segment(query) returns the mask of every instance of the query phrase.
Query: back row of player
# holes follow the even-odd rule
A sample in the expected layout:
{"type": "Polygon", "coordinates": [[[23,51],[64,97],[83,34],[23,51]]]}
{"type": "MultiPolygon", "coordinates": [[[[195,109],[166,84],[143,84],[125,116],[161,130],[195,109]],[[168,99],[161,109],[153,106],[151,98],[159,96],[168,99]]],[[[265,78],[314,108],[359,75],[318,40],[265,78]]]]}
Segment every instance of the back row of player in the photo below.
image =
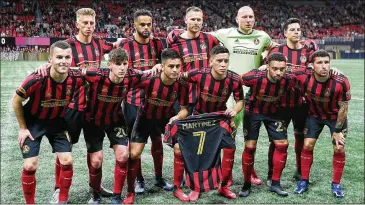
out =
{"type": "MultiPolygon", "coordinates": [[[[193,7],[188,9],[186,19],[187,27],[187,31],[177,35],[171,34],[167,44],[179,51],[182,58],[182,69],[188,70],[193,67],[208,67],[209,52],[213,46],[217,44],[216,40],[208,34],[200,32],[202,21],[202,13],[200,9],[193,7]]],[[[149,39],[151,30],[152,20],[151,14],[146,11],[137,11],[135,18],[136,33],[133,39],[128,39],[119,44],[131,54],[129,59],[130,67],[137,68],[141,70],[148,69],[158,62],[158,57],[162,49],[162,43],[157,39],[149,39]]],[[[74,57],[73,64],[81,66],[91,63],[90,67],[100,66],[100,58],[105,49],[108,50],[112,47],[105,48],[103,41],[92,38],[93,25],[95,25],[95,17],[92,11],[82,8],[79,12],[78,18],[80,33],[71,43],[74,57]],[[88,36],[90,44],[83,44],[83,37],[88,36]],[[91,51],[91,54],[83,54],[84,51],[91,51]]],[[[89,164],[90,177],[94,191],[93,201],[100,201],[100,194],[101,165],[102,153],[97,154],[88,147],[88,151],[91,157],[91,168],[89,164]],[[91,177],[96,175],[100,177],[96,178],[97,184],[91,177]]],[[[132,128],[140,101],[141,91],[134,89],[128,92],[127,103],[124,107],[126,117],[129,118],[128,123],[129,127],[132,128]]],[[[151,136],[152,140],[158,148],[155,153],[152,148],[152,156],[154,156],[155,164],[156,185],[161,186],[168,190],[172,188],[162,179],[162,152],[161,139],[151,136]]],[[[248,54],[252,57],[260,58],[259,52],[262,51],[262,45],[256,51],[254,47],[247,50],[239,50],[243,47],[232,46],[228,48],[232,48],[230,59],[236,54],[248,54]]],[[[243,18],[252,19],[242,27],[248,26],[242,31],[255,32],[260,32],[252,30],[253,22],[253,12],[248,7],[244,7],[239,10],[238,17],[242,14],[243,18]]],[[[131,151],[131,158],[137,159],[144,147],[144,142],[130,143],[131,151]]],[[[268,47],[271,43],[267,35],[262,35],[267,40],[261,39],[256,34],[252,40],[252,46],[259,45],[263,41],[268,47]]],[[[224,150],[223,165],[231,160],[232,164],[226,166],[231,167],[233,163],[234,150],[224,150]]],[[[242,29],[221,30],[221,34],[217,36],[227,46],[229,44],[224,42],[224,31],[233,32],[238,32],[242,29]]],[[[303,60],[303,56],[309,59],[308,53],[302,49],[298,49],[304,54],[297,58],[304,63],[308,60],[303,60]]],[[[231,198],[235,198],[229,190],[220,189],[220,192],[224,195],[231,198]]],[[[299,22],[295,22],[286,25],[290,27],[300,26],[299,22]]],[[[126,198],[133,202],[134,195],[129,193],[126,198]]],[[[252,169],[246,168],[245,176],[252,176],[249,173],[252,169]]],[[[184,196],[175,192],[173,193],[179,198],[184,198],[184,196]]],[[[240,38],[234,40],[236,44],[240,45],[240,38]]],[[[193,193],[190,198],[197,199],[197,195],[193,193]]],[[[126,167],[125,163],[119,163],[121,168],[126,167]]],[[[130,193],[134,192],[133,188],[127,188],[130,193]]],[[[252,146],[247,139],[246,146],[252,146]]],[[[204,92],[198,88],[196,93],[204,92]]],[[[244,181],[252,181],[250,177],[244,181]]],[[[82,105],[82,103],[75,103],[75,105],[82,105]]],[[[285,149],[285,142],[283,146],[281,150],[285,149]]],[[[100,146],[95,150],[100,151],[100,146]]],[[[231,173],[226,174],[231,178],[231,173]]],[[[295,34],[299,31],[291,31],[295,34]]],[[[210,112],[204,108],[205,112],[210,112]]],[[[115,194],[119,191],[114,190],[115,194]]],[[[240,35],[246,38],[248,36],[240,35]]],[[[253,60],[247,60],[248,63],[253,60]]],[[[258,64],[252,67],[257,67],[259,63],[258,64]]],[[[276,180],[273,179],[274,185],[276,180]]]]}

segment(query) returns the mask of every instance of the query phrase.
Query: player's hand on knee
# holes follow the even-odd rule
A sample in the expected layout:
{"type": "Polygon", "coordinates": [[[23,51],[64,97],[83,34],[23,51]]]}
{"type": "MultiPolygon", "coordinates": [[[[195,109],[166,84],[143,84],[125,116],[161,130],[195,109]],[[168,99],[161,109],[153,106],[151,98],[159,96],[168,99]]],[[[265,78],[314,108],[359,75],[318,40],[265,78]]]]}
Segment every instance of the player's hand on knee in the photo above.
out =
{"type": "Polygon", "coordinates": [[[51,67],[51,64],[49,63],[45,63],[47,64],[40,65],[37,69],[36,67],[35,73],[37,73],[39,75],[43,76],[47,76],[48,74],[47,70],[51,67]]]}
{"type": "Polygon", "coordinates": [[[28,139],[28,137],[33,141],[34,139],[28,129],[20,129],[18,136],[18,143],[20,148],[22,148],[27,137],[28,139]]]}
{"type": "Polygon", "coordinates": [[[336,148],[339,149],[340,149],[341,144],[343,146],[345,145],[345,141],[346,141],[345,137],[342,132],[338,133],[334,132],[332,136],[332,137],[335,142],[336,148]]]}

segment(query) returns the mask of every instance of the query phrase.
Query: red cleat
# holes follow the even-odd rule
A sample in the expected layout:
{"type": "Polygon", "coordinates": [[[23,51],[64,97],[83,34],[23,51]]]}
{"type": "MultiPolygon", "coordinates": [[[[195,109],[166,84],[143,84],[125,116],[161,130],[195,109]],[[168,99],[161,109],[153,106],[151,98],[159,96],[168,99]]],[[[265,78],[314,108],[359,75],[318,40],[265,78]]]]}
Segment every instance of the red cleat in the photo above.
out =
{"type": "Polygon", "coordinates": [[[218,193],[223,196],[229,199],[235,199],[237,198],[236,194],[232,192],[229,188],[230,187],[224,186],[220,186],[218,190],[218,193]]]}
{"type": "Polygon", "coordinates": [[[257,177],[254,177],[252,174],[251,176],[251,184],[260,185],[262,184],[262,180],[257,177]]]}
{"type": "Polygon", "coordinates": [[[192,190],[189,194],[189,198],[191,202],[194,202],[198,200],[199,198],[200,192],[192,190]]]}
{"type": "Polygon", "coordinates": [[[173,196],[174,196],[180,200],[180,201],[184,202],[188,202],[190,201],[189,196],[188,196],[180,189],[175,189],[177,190],[173,191],[173,196]]]}
{"type": "Polygon", "coordinates": [[[123,201],[123,204],[134,204],[135,193],[128,192],[126,196],[123,201]]]}

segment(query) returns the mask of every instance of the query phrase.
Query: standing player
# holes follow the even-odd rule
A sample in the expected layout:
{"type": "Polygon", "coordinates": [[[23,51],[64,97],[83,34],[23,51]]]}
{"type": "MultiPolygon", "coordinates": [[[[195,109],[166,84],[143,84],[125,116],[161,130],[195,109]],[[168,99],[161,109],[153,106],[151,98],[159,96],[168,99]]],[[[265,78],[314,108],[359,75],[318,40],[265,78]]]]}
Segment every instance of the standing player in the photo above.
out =
{"type": "Polygon", "coordinates": [[[349,81],[345,75],[332,75],[329,73],[330,69],[330,54],[323,50],[319,50],[313,53],[312,58],[314,70],[313,74],[300,78],[301,86],[304,91],[310,107],[309,111],[309,115],[306,121],[304,133],[305,134],[304,145],[301,155],[301,179],[298,183],[295,193],[300,194],[308,190],[310,169],[313,162],[313,152],[315,144],[325,124],[329,127],[332,138],[333,147],[334,151],[332,164],[333,166],[332,192],[336,198],[343,198],[344,194],[340,182],[343,172],[346,160],[345,153],[345,143],[347,131],[347,124],[348,102],[351,98],[349,81]]]}
{"type": "MultiPolygon", "coordinates": [[[[301,27],[301,21],[296,18],[289,18],[283,26],[284,34],[286,37],[286,43],[278,46],[269,51],[269,56],[271,53],[280,52],[287,58],[287,67],[288,71],[293,72],[301,68],[311,66],[311,61],[312,53],[316,50],[318,50],[318,46],[313,42],[310,44],[305,44],[300,42],[302,34],[301,27]]],[[[303,103],[303,98],[301,93],[299,87],[295,87],[290,90],[291,91],[284,94],[281,100],[281,107],[286,108],[285,112],[289,113],[286,125],[288,126],[291,120],[293,121],[295,141],[294,147],[296,155],[296,167],[297,169],[294,175],[294,178],[299,179],[300,175],[300,157],[304,141],[304,136],[303,132],[309,107],[306,103],[303,103]]],[[[272,141],[269,146],[268,159],[269,170],[268,175],[268,185],[271,181],[272,171],[272,159],[275,146],[272,141]]]]}
{"type": "MultiPolygon", "coordinates": [[[[133,186],[136,176],[139,164],[138,161],[148,139],[148,136],[154,137],[159,136],[164,132],[164,128],[171,118],[172,120],[179,119],[184,119],[187,115],[187,106],[188,85],[182,84],[182,82],[177,81],[179,74],[181,63],[180,57],[176,51],[171,49],[166,49],[161,53],[162,67],[162,72],[157,75],[152,75],[142,79],[140,84],[138,87],[144,88],[145,100],[138,112],[137,118],[133,128],[132,135],[130,142],[130,156],[128,176],[128,193],[123,202],[125,204],[133,204],[135,195],[133,186]],[[173,105],[176,100],[180,102],[181,108],[180,112],[174,116],[175,112],[173,105]]],[[[156,181],[163,180],[162,176],[157,176],[156,181]]]]}
{"type": "Polygon", "coordinates": [[[281,96],[297,83],[294,76],[285,74],[286,70],[286,57],[280,53],[273,53],[268,58],[268,65],[269,67],[267,71],[260,71],[256,69],[247,73],[242,76],[243,81],[243,85],[250,87],[251,93],[247,96],[244,116],[244,129],[245,147],[242,156],[242,168],[244,175],[244,185],[239,194],[240,196],[245,197],[249,195],[251,187],[251,181],[250,177],[254,164],[254,159],[259,132],[262,122],[263,122],[269,135],[269,139],[275,143],[275,149],[273,159],[273,171],[272,182],[269,190],[276,193],[281,196],[288,196],[288,193],[284,191],[280,184],[280,180],[281,174],[286,164],[288,143],[287,136],[287,126],[285,123],[285,119],[279,109],[280,101],[281,96]]]}
{"type": "MultiPolygon", "coordinates": [[[[240,112],[243,107],[243,94],[241,78],[238,74],[228,70],[230,53],[229,53],[228,49],[219,45],[213,48],[210,53],[210,68],[202,69],[195,69],[184,73],[183,78],[190,82],[195,83],[200,91],[194,111],[194,114],[200,114],[221,111],[225,111],[226,115],[232,118],[236,116],[240,112]],[[233,93],[236,104],[234,108],[226,108],[226,102],[233,93]]],[[[217,192],[227,198],[233,199],[237,196],[229,189],[230,185],[228,184],[232,177],[232,170],[233,166],[235,149],[231,148],[223,148],[224,153],[222,161],[222,173],[223,177],[222,182],[217,192]]],[[[192,190],[189,196],[190,201],[195,201],[198,199],[200,190],[192,190]]],[[[180,152],[175,152],[175,156],[176,160],[181,160],[182,156],[180,152]]],[[[175,186],[179,183],[174,181],[175,186]]]]}
{"type": "Polygon", "coordinates": [[[83,80],[72,76],[73,74],[69,70],[72,60],[72,52],[69,44],[62,41],[58,41],[51,45],[49,61],[51,65],[49,72],[48,77],[41,77],[36,74],[29,75],[17,90],[13,100],[13,105],[20,129],[18,137],[18,142],[23,155],[24,165],[21,178],[24,196],[27,204],[34,204],[35,200],[36,180],[35,173],[37,169],[39,149],[42,138],[45,135],[48,139],[52,147],[52,152],[55,152],[60,162],[60,170],[59,177],[60,187],[59,196],[57,200],[61,203],[67,203],[69,190],[72,182],[73,170],[71,151],[72,146],[67,130],[67,125],[64,119],[66,109],[76,91],[84,84],[83,80]],[[22,107],[22,102],[29,98],[29,101],[22,107]]]}
{"type": "MultiPolygon", "coordinates": [[[[211,33],[211,34],[217,38],[219,42],[227,48],[230,52],[230,65],[229,69],[241,75],[248,72],[252,69],[259,67],[262,59],[262,54],[265,50],[269,50],[276,45],[275,44],[270,37],[266,32],[253,29],[253,27],[255,24],[255,17],[254,12],[251,8],[247,6],[243,6],[238,10],[236,18],[236,23],[238,24],[238,28],[234,27],[225,29],[220,29],[216,31],[211,33]]],[[[258,177],[254,169],[251,180],[252,184],[260,184],[263,182],[258,177]]],[[[235,103],[233,97],[228,100],[227,107],[233,107],[235,103]]],[[[236,126],[242,123],[239,115],[235,120],[236,126]]]]}
{"type": "MultiPolygon", "coordinates": [[[[152,27],[152,15],[150,11],[141,9],[143,10],[137,10],[134,14],[134,27],[136,31],[132,38],[123,39],[121,43],[117,46],[124,48],[129,54],[129,68],[132,68],[144,71],[150,69],[158,63],[160,63],[160,58],[163,47],[161,40],[157,38],[151,37],[152,27]]],[[[139,88],[133,88],[128,91],[127,98],[123,106],[123,110],[129,130],[128,135],[130,139],[132,129],[137,116],[137,111],[142,102],[144,95],[144,91],[139,88]]],[[[162,176],[163,156],[163,149],[161,135],[152,137],[151,153],[153,158],[155,170],[155,176],[162,176]]],[[[137,170],[137,179],[135,189],[135,193],[139,194],[144,193],[145,183],[142,174],[141,166],[139,166],[139,170],[137,170]]],[[[162,186],[170,187],[172,186],[162,181],[154,181],[163,183],[162,186]]],[[[156,186],[161,186],[161,184],[156,184],[156,186]]]]}

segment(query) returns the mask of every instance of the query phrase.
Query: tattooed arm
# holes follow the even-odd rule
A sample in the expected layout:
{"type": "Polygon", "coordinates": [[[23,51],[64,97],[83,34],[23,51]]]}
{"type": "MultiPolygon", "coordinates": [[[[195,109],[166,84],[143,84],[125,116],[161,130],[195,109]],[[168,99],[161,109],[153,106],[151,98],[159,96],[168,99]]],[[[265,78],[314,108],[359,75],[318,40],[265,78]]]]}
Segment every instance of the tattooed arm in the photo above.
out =
{"type": "Polygon", "coordinates": [[[342,131],[343,126],[346,119],[347,119],[348,109],[348,101],[343,101],[345,102],[339,102],[339,110],[338,114],[337,119],[335,130],[332,137],[336,144],[337,148],[339,148],[339,145],[345,146],[345,137],[346,137],[342,131]]]}

